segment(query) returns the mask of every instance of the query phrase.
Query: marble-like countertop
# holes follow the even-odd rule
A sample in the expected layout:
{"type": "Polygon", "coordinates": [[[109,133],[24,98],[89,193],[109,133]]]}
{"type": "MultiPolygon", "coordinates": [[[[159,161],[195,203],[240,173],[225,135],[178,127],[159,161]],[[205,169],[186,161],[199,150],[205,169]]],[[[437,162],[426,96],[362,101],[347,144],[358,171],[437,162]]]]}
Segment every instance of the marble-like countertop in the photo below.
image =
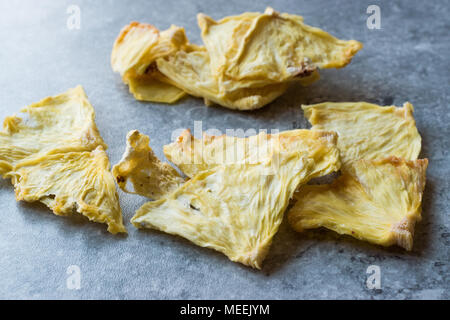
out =
{"type": "Polygon", "coordinates": [[[184,239],[152,231],[138,231],[128,221],[145,199],[120,192],[120,199],[129,235],[125,237],[108,235],[104,225],[90,223],[83,219],[57,217],[41,204],[16,203],[12,186],[7,180],[0,181],[0,298],[92,298],[259,299],[396,299],[449,298],[450,223],[449,219],[450,163],[449,53],[450,7],[447,1],[301,1],[297,0],[259,1],[226,0],[222,1],[177,1],[173,0],[131,1],[33,1],[0,1],[0,119],[17,112],[21,107],[80,84],[84,87],[96,111],[97,126],[109,147],[108,152],[112,165],[119,160],[124,149],[126,132],[137,129],[151,136],[151,146],[161,158],[162,146],[170,141],[173,130],[194,127],[194,121],[202,121],[203,129],[288,129],[309,127],[299,105],[324,101],[365,101],[381,104],[402,105],[406,100],[414,103],[417,126],[423,138],[422,156],[430,159],[423,205],[423,221],[417,225],[413,252],[406,252],[398,248],[383,248],[324,230],[319,230],[298,234],[283,222],[261,272],[230,262],[223,254],[195,246],[184,239]],[[344,70],[323,70],[321,80],[308,88],[294,89],[263,109],[252,112],[237,112],[218,107],[205,107],[201,99],[187,98],[173,106],[139,102],[133,99],[118,75],[112,72],[109,61],[113,41],[122,27],[133,20],[150,23],[163,30],[173,24],[184,26],[192,42],[201,43],[195,14],[203,12],[215,18],[247,11],[263,11],[268,4],[280,11],[303,15],[307,24],[320,27],[341,38],[356,39],[364,43],[364,48],[344,70]],[[382,288],[371,290],[366,286],[367,270],[372,264],[380,267],[382,288]],[[381,11],[381,29],[367,29],[367,7],[376,3],[381,11]],[[81,19],[80,29],[67,28],[68,8],[72,5],[79,6],[81,19]],[[69,266],[78,266],[81,276],[81,289],[73,290],[67,286],[69,266]]]}

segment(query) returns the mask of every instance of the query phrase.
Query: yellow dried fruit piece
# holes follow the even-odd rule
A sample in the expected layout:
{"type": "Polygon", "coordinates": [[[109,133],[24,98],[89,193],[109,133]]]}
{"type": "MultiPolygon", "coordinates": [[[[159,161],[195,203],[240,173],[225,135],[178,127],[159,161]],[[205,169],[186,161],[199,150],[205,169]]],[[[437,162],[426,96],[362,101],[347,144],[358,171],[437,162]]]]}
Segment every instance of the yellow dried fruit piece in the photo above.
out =
{"type": "Polygon", "coordinates": [[[110,233],[125,232],[113,176],[109,171],[109,162],[104,149],[107,147],[100,136],[94,120],[94,110],[80,85],[60,95],[46,98],[21,110],[29,115],[27,121],[15,116],[5,118],[4,131],[0,133],[0,172],[4,178],[10,178],[15,188],[17,200],[40,201],[47,205],[56,215],[67,215],[74,210],[94,221],[107,224],[110,233]]]}
{"type": "Polygon", "coordinates": [[[211,136],[204,133],[201,139],[196,138],[191,134],[190,130],[183,131],[176,141],[168,145],[164,145],[164,153],[168,160],[175,164],[185,174],[190,178],[202,171],[210,169],[216,166],[241,162],[253,164],[258,162],[267,157],[278,147],[285,152],[292,150],[307,152],[310,158],[314,159],[318,172],[328,171],[330,172],[337,171],[340,166],[339,153],[336,147],[336,134],[332,132],[318,131],[299,129],[273,134],[262,133],[244,138],[226,135],[218,136],[211,136]],[[323,166],[333,166],[333,168],[327,168],[323,166]]]}
{"type": "Polygon", "coordinates": [[[112,172],[120,188],[127,193],[132,193],[142,195],[152,199],[158,199],[167,194],[173,191],[184,182],[176,170],[167,163],[161,162],[155,155],[149,144],[149,137],[134,129],[127,134],[127,143],[126,150],[119,163],[114,166],[112,172]],[[133,191],[127,188],[128,183],[132,183],[133,191]]]}
{"type": "Polygon", "coordinates": [[[260,87],[241,87],[239,83],[235,82],[233,90],[225,92],[221,90],[218,80],[211,73],[208,53],[201,48],[188,52],[180,51],[173,55],[162,58],[157,60],[157,64],[158,70],[171,80],[180,88],[192,96],[204,98],[207,105],[215,103],[231,109],[248,110],[259,108],[271,102],[284,93],[289,87],[290,83],[276,83],[260,87]]]}
{"type": "Polygon", "coordinates": [[[362,44],[356,40],[345,41],[337,39],[324,31],[304,24],[302,17],[285,13],[281,14],[268,7],[264,13],[246,13],[236,16],[227,17],[217,22],[209,17],[202,14],[198,14],[198,23],[200,27],[203,41],[210,56],[212,75],[219,77],[222,86],[227,89],[232,80],[241,83],[251,81],[253,85],[261,86],[276,82],[282,82],[289,81],[314,71],[315,67],[322,68],[338,68],[343,67],[349,63],[354,55],[362,48],[362,44]]]}
{"type": "Polygon", "coordinates": [[[118,232],[126,232],[122,222],[122,216],[113,177],[109,170],[109,162],[103,147],[99,146],[93,151],[84,151],[39,155],[20,162],[15,166],[13,170],[6,174],[4,178],[10,178],[15,188],[17,201],[22,200],[29,202],[39,201],[45,204],[57,215],[67,215],[72,214],[74,210],[96,222],[108,224],[108,231],[114,234],[118,232]]]}
{"type": "Polygon", "coordinates": [[[130,92],[139,100],[168,103],[174,103],[186,94],[184,92],[171,84],[170,80],[165,77],[156,69],[155,64],[156,59],[174,53],[187,44],[187,39],[183,28],[172,26],[167,30],[161,32],[150,24],[145,24],[133,22],[123,28],[116,40],[114,44],[111,56],[111,63],[113,70],[120,73],[124,82],[129,85],[130,92]]]}
{"type": "Polygon", "coordinates": [[[418,132],[413,115],[413,106],[407,102],[400,109],[394,106],[384,107],[364,102],[346,103],[336,103],[327,102],[319,104],[302,106],[306,117],[312,125],[312,130],[328,130],[335,131],[339,134],[338,147],[341,153],[342,165],[346,168],[353,160],[364,159],[371,160],[380,159],[390,156],[395,156],[410,160],[416,160],[421,150],[421,138],[418,132]]]}
{"type": "Polygon", "coordinates": [[[60,95],[43,99],[22,109],[21,112],[26,113],[27,120],[14,116],[6,117],[3,124],[4,129],[0,134],[0,175],[8,172],[18,161],[40,152],[56,152],[92,150],[99,146],[107,147],[101,137],[95,124],[95,116],[93,107],[89,102],[81,85],[60,95]]]}
{"type": "Polygon", "coordinates": [[[130,92],[133,94],[136,100],[145,101],[157,102],[164,103],[175,103],[187,94],[184,91],[164,81],[159,80],[154,74],[151,75],[146,74],[127,78],[130,92]]]}
{"type": "MultiPolygon", "coordinates": [[[[324,154],[320,161],[330,162],[326,164],[316,162],[307,151],[293,147],[286,150],[286,145],[276,142],[271,153],[253,163],[237,162],[213,167],[209,170],[200,172],[175,191],[162,199],[144,204],[132,219],[132,223],[139,228],[152,228],[183,237],[201,246],[217,250],[225,254],[232,260],[259,269],[269,249],[273,237],[277,232],[290,199],[298,186],[305,183],[314,176],[328,173],[338,168],[337,151],[335,147],[330,148],[330,140],[335,142],[336,134],[327,133],[331,139],[316,139],[318,147],[328,151],[328,155],[324,154]]],[[[290,137],[292,141],[303,139],[302,134],[290,137]]]]}
{"type": "Polygon", "coordinates": [[[323,227],[383,246],[398,245],[408,250],[412,250],[415,221],[421,221],[421,207],[422,195],[425,185],[425,177],[428,159],[409,161],[398,158],[392,157],[381,160],[356,160],[332,185],[307,185],[302,187],[296,197],[298,201],[288,214],[288,219],[291,226],[298,231],[311,228],[323,227]]]}

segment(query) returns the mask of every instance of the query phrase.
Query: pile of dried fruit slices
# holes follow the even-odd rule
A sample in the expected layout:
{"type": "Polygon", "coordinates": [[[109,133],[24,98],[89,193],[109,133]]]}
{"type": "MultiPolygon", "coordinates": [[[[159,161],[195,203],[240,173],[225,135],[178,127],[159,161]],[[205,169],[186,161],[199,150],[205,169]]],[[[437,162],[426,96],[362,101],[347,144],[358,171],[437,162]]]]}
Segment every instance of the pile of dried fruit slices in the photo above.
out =
{"type": "Polygon", "coordinates": [[[226,17],[217,22],[202,13],[197,16],[204,47],[189,43],[183,28],[175,26],[161,32],[152,25],[134,22],[124,27],[114,43],[111,58],[112,69],[119,73],[136,99],[155,102],[174,103],[187,94],[204,99],[206,105],[217,104],[231,109],[248,110],[260,108],[269,103],[284,93],[292,83],[297,83],[306,86],[319,79],[318,68],[343,68],[362,47],[360,42],[353,40],[348,41],[340,40],[321,30],[304,24],[302,17],[285,13],[281,14],[268,7],[264,13],[246,13],[236,16],[226,17]]]}
{"type": "MultiPolygon", "coordinates": [[[[26,120],[16,116],[6,117],[0,137],[0,174],[13,182],[17,200],[43,202],[58,216],[78,212],[93,221],[107,224],[110,233],[126,232],[114,180],[124,192],[139,194],[152,200],[139,208],[131,221],[136,228],[152,228],[183,237],[198,245],[220,251],[232,260],[260,269],[291,200],[295,201],[288,213],[289,224],[297,231],[321,227],[384,246],[397,245],[412,250],[415,223],[421,219],[421,205],[428,159],[419,159],[421,139],[413,117],[413,107],[409,102],[400,108],[393,106],[383,107],[363,102],[349,103],[325,103],[301,106],[313,127],[309,130],[301,129],[272,134],[261,133],[251,137],[213,136],[193,137],[189,130],[184,131],[176,141],[164,147],[164,154],[182,173],[156,157],[149,145],[149,137],[135,130],[128,132],[124,156],[111,172],[105,145],[95,124],[94,111],[82,88],[78,86],[62,94],[44,99],[23,109],[28,116],[26,120]],[[340,171],[340,176],[330,184],[306,184],[312,179],[340,171]]],[[[120,73],[137,99],[172,103],[187,93],[230,108],[245,110],[259,108],[283,93],[291,82],[309,83],[317,78],[317,68],[344,67],[361,47],[360,42],[339,40],[318,29],[307,26],[299,16],[278,13],[269,7],[265,13],[246,13],[216,21],[201,14],[198,18],[205,47],[199,47],[188,43],[183,29],[175,26],[161,33],[150,25],[133,23],[123,29],[114,46],[112,57],[113,68],[120,73]]]]}

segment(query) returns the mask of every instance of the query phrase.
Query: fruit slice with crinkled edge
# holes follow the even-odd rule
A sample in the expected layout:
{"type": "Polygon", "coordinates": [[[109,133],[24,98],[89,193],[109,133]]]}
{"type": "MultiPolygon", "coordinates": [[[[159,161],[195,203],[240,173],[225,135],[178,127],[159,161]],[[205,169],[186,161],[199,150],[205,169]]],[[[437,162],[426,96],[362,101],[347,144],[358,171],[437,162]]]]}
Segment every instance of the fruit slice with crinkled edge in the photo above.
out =
{"type": "Polygon", "coordinates": [[[109,162],[103,147],[99,146],[93,151],[78,151],[52,154],[38,155],[18,163],[11,172],[5,175],[5,178],[10,178],[14,186],[17,200],[31,201],[40,201],[45,204],[57,215],[68,215],[75,211],[95,222],[108,224],[108,231],[114,234],[120,232],[126,232],[123,221],[113,177],[109,169],[109,162]]]}
{"type": "Polygon", "coordinates": [[[109,171],[109,161],[104,150],[106,146],[99,133],[94,120],[94,111],[81,86],[79,86],[62,94],[44,99],[39,102],[26,107],[22,111],[28,114],[28,119],[24,120],[16,116],[7,117],[4,122],[4,130],[0,134],[0,172],[4,178],[10,178],[15,188],[17,200],[40,201],[47,205],[56,215],[66,215],[76,211],[94,221],[107,224],[110,233],[125,232],[113,176],[109,171]]]}
{"type": "Polygon", "coordinates": [[[352,161],[360,159],[372,160],[395,156],[409,160],[416,160],[420,152],[421,146],[421,138],[416,126],[413,114],[413,106],[408,101],[401,107],[390,106],[384,107],[364,102],[348,102],[340,103],[327,102],[319,104],[302,106],[306,117],[311,124],[313,130],[330,130],[339,133],[338,145],[341,155],[343,167],[349,166],[352,161]]]}
{"type": "Polygon", "coordinates": [[[410,161],[393,157],[381,160],[358,160],[345,170],[341,176],[330,185],[307,185],[302,187],[296,196],[297,202],[288,214],[289,223],[297,231],[313,228],[324,227],[335,231],[341,234],[347,234],[359,239],[385,246],[398,245],[408,250],[412,249],[415,222],[421,220],[421,203],[426,178],[425,178],[428,159],[410,161]]]}
{"type": "Polygon", "coordinates": [[[362,47],[361,43],[354,40],[346,41],[340,40],[320,29],[305,25],[301,16],[277,12],[269,6],[264,13],[246,13],[236,16],[225,17],[218,22],[203,14],[198,14],[198,23],[202,32],[202,38],[210,56],[212,74],[220,79],[221,85],[228,89],[231,80],[244,82],[251,81],[259,86],[265,85],[275,82],[284,82],[299,78],[314,72],[315,68],[341,68],[348,64],[352,58],[362,47]]]}
{"type": "Polygon", "coordinates": [[[211,136],[204,133],[201,139],[195,138],[188,129],[183,131],[176,141],[170,144],[164,146],[164,153],[168,160],[175,164],[185,174],[190,177],[204,170],[210,169],[216,166],[238,162],[252,163],[256,163],[269,156],[277,146],[281,146],[283,151],[296,150],[304,152],[308,152],[309,156],[315,160],[318,171],[325,169],[322,165],[336,165],[330,172],[338,170],[340,166],[339,153],[335,147],[337,142],[337,135],[333,132],[298,129],[272,134],[261,132],[259,134],[243,138],[229,135],[215,136],[211,136]]]}

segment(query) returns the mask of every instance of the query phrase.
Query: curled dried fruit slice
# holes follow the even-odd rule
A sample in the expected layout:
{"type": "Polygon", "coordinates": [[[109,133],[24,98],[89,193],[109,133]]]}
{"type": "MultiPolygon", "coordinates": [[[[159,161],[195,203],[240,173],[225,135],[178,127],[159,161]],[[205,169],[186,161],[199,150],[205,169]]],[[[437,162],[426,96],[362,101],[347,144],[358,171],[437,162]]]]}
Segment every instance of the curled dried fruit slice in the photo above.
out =
{"type": "Polygon", "coordinates": [[[0,133],[0,172],[4,178],[11,178],[15,188],[17,200],[40,201],[47,205],[56,215],[66,215],[75,210],[94,221],[108,224],[108,229],[111,233],[126,232],[122,222],[121,212],[112,174],[109,171],[109,162],[104,149],[106,145],[100,136],[94,120],[94,111],[81,86],[79,86],[62,94],[44,99],[21,110],[29,115],[27,121],[15,116],[5,118],[4,131],[0,133]]]}
{"type": "Polygon", "coordinates": [[[133,22],[122,29],[114,44],[111,56],[111,63],[113,70],[120,73],[124,82],[128,84],[131,93],[139,100],[169,103],[175,102],[185,95],[183,91],[174,86],[171,81],[159,72],[156,67],[156,59],[173,54],[182,48],[187,45],[187,39],[183,28],[172,26],[167,30],[161,32],[151,25],[133,22]]]}
{"type": "Polygon", "coordinates": [[[125,153],[119,163],[114,166],[112,172],[118,184],[122,190],[129,193],[133,193],[145,196],[152,199],[158,199],[174,190],[181,185],[184,181],[175,169],[168,164],[160,161],[155,155],[149,145],[149,137],[140,133],[138,130],[132,130],[127,135],[127,145],[125,153]],[[127,183],[131,183],[133,187],[133,191],[127,188],[127,183]]]}
{"type": "Polygon", "coordinates": [[[231,80],[243,82],[252,81],[252,84],[260,86],[275,82],[283,82],[306,76],[314,72],[315,68],[338,68],[343,67],[349,63],[354,55],[362,48],[362,44],[354,40],[346,41],[340,40],[321,30],[304,24],[301,16],[286,14],[281,14],[268,7],[264,13],[246,13],[236,16],[227,17],[217,22],[202,14],[198,14],[198,23],[202,32],[202,38],[210,56],[212,73],[221,79],[221,85],[227,88],[231,80]]]}
{"type": "Polygon", "coordinates": [[[384,107],[364,102],[346,103],[336,103],[326,102],[319,104],[302,106],[306,117],[312,125],[312,130],[330,130],[335,131],[339,134],[338,145],[341,155],[343,166],[349,166],[353,160],[362,159],[382,159],[389,156],[395,156],[410,160],[416,160],[421,150],[421,138],[418,132],[413,115],[413,106],[407,102],[400,109],[394,106],[384,107]]]}
{"type": "Polygon", "coordinates": [[[99,146],[93,151],[84,151],[39,155],[32,157],[17,164],[12,171],[5,175],[5,178],[10,178],[15,188],[16,199],[30,202],[35,201],[40,201],[45,204],[57,215],[70,215],[74,210],[96,222],[108,224],[108,231],[114,234],[118,232],[126,232],[122,222],[122,216],[113,177],[109,170],[109,162],[103,147],[99,146]]]}
{"type": "Polygon", "coordinates": [[[182,236],[200,246],[211,248],[222,252],[232,260],[259,269],[282,220],[283,214],[296,188],[313,177],[336,170],[339,166],[336,147],[330,147],[331,143],[336,140],[336,135],[328,133],[330,139],[316,139],[317,148],[324,152],[320,158],[316,158],[293,142],[305,139],[301,133],[297,132],[284,141],[276,141],[271,152],[251,163],[241,161],[215,166],[200,172],[176,190],[162,199],[144,204],[132,219],[132,223],[139,228],[153,228],[172,234],[182,236]]]}
{"type": "Polygon", "coordinates": [[[288,220],[292,227],[298,231],[311,228],[325,227],[341,234],[347,234],[359,239],[386,246],[397,244],[407,250],[412,250],[415,221],[421,220],[421,207],[422,195],[425,185],[425,174],[428,163],[427,159],[422,160],[408,161],[393,157],[382,160],[356,160],[332,185],[311,185],[303,186],[296,197],[298,201],[288,214],[288,220]]]}
{"type": "Polygon", "coordinates": [[[273,134],[267,134],[264,132],[249,137],[243,138],[225,135],[219,136],[210,136],[206,134],[200,139],[194,137],[188,129],[182,132],[175,142],[164,146],[164,153],[168,160],[180,168],[183,173],[190,177],[202,171],[224,164],[230,164],[238,162],[251,163],[256,163],[268,157],[276,148],[280,148],[285,152],[292,150],[296,150],[306,152],[316,163],[316,169],[320,172],[327,170],[331,172],[338,170],[340,166],[339,154],[336,148],[336,134],[333,132],[306,130],[299,129],[273,134]],[[330,165],[335,166],[332,168],[325,168],[330,165]]]}
{"type": "Polygon", "coordinates": [[[217,78],[212,75],[209,62],[209,55],[201,46],[197,49],[189,52],[184,51],[180,51],[173,55],[162,58],[157,60],[158,70],[174,82],[176,86],[193,96],[204,98],[208,106],[212,102],[232,109],[249,110],[259,108],[269,103],[284,93],[289,87],[289,83],[275,83],[257,87],[249,85],[242,86],[240,82],[234,82],[230,85],[234,86],[227,91],[223,91],[217,78]]]}

